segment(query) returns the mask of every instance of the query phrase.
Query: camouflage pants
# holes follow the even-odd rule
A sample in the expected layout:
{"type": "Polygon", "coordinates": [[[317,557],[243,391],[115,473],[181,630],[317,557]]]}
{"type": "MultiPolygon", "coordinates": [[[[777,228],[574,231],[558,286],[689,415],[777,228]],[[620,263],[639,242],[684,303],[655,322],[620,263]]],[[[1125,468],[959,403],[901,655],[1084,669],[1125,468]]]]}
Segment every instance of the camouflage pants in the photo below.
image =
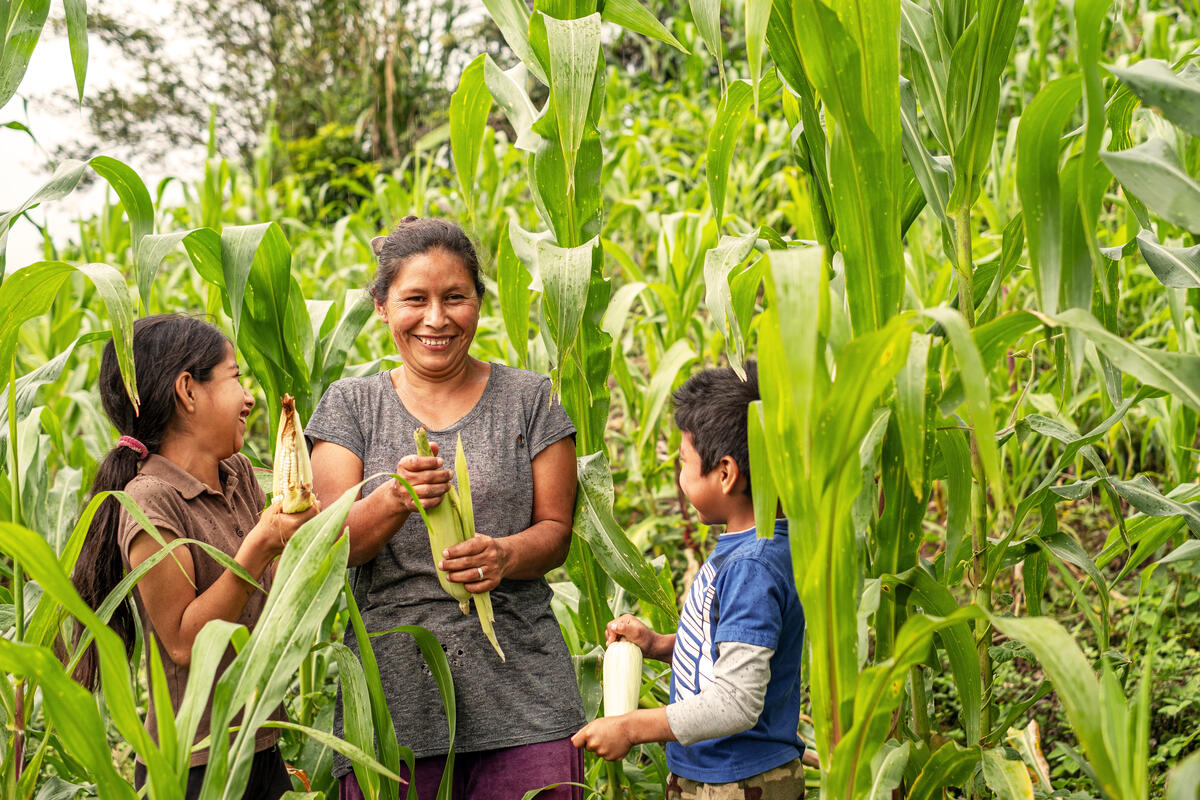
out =
{"type": "Polygon", "coordinates": [[[670,773],[666,786],[665,800],[801,800],[805,795],[804,770],[800,759],[796,759],[784,765],[736,782],[717,784],[699,783],[670,773]]]}

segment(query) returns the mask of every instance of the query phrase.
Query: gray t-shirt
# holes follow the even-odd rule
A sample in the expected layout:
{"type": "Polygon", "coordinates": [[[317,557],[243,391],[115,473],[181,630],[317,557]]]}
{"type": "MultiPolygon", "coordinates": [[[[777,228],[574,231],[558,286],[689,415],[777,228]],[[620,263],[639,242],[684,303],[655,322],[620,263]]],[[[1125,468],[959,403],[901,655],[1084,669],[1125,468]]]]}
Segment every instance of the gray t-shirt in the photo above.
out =
{"type": "MultiPolygon", "coordinates": [[[[468,617],[438,583],[427,534],[420,516],[413,513],[375,558],[351,571],[353,590],[368,632],[384,631],[402,624],[418,624],[432,631],[445,650],[454,680],[457,708],[456,752],[473,752],[555,740],[574,733],[586,722],[570,656],[550,606],[551,590],[545,580],[504,580],[491,594],[495,615],[495,632],[508,660],[502,662],[483,634],[473,606],[468,617]]],[[[469,465],[476,531],[497,538],[520,532],[532,524],[532,459],[547,446],[574,434],[574,426],[559,403],[550,404],[550,381],[542,375],[493,363],[485,390],[475,407],[448,429],[427,431],[450,468],[460,432],[469,465]]],[[[423,424],[403,406],[386,371],[369,376],[339,380],[330,386],[307,425],[306,436],[344,446],[362,460],[364,476],[393,472],[400,457],[416,452],[413,431],[423,424]]],[[[411,747],[416,757],[444,754],[448,748],[448,728],[437,687],[413,639],[402,633],[371,639],[400,745],[411,747]]],[[[339,776],[349,771],[349,761],[338,755],[333,772],[339,776]]],[[[388,479],[378,477],[364,484],[364,496],[388,479]]],[[[336,711],[335,732],[343,731],[341,703],[336,711]]],[[[345,637],[347,645],[357,650],[353,635],[345,637]]]]}

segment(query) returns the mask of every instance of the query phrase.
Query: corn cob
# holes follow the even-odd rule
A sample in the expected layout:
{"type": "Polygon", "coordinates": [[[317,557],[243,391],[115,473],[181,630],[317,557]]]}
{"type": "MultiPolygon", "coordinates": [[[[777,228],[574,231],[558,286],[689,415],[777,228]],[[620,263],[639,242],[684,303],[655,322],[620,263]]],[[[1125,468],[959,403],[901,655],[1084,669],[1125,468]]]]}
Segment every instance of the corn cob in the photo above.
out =
{"type": "Polygon", "coordinates": [[[312,505],[314,498],[312,491],[312,473],[308,450],[303,437],[302,425],[291,395],[285,394],[281,401],[282,408],[273,461],[273,482],[272,495],[282,500],[282,510],[286,513],[298,513],[306,510],[312,505]]]}
{"type": "Polygon", "coordinates": [[[638,707],[642,673],[642,652],[638,646],[628,641],[620,640],[608,645],[603,658],[603,682],[604,716],[609,717],[631,712],[638,707]]]}
{"type": "MultiPolygon", "coordinates": [[[[471,593],[461,584],[449,580],[447,573],[435,567],[441,560],[443,550],[474,537],[474,521],[468,468],[460,435],[456,447],[455,470],[458,486],[450,486],[443,502],[424,512],[436,573],[442,588],[458,602],[463,613],[469,614],[468,601],[473,598],[482,630],[502,660],[506,657],[497,640],[494,629],[494,615],[489,592],[471,593]]],[[[430,457],[432,452],[425,429],[420,427],[414,433],[418,455],[430,457]]]]}

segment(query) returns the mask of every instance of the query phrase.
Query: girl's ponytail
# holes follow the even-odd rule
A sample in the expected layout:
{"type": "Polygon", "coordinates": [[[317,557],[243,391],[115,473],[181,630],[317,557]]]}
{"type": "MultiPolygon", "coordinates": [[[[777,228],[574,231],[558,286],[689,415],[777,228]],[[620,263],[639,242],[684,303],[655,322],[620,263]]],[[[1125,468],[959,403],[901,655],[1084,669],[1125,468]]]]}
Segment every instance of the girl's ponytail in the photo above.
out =
{"type": "MultiPolygon", "coordinates": [[[[228,341],[218,327],[197,318],[175,315],[159,315],[138,319],[134,325],[133,346],[140,410],[135,411],[124,390],[113,342],[106,344],[101,361],[99,387],[104,411],[123,438],[103,459],[93,482],[89,500],[100,492],[123,491],[138,473],[140,461],[161,449],[175,414],[175,380],[181,373],[188,373],[199,382],[209,381],[213,369],[224,359],[228,341]]],[[[71,580],[88,606],[96,610],[124,577],[124,564],[119,543],[122,522],[120,502],[110,497],[102,501],[90,525],[71,580]]],[[[132,654],[136,627],[132,602],[127,599],[119,605],[108,622],[125,643],[127,654],[132,654]]],[[[75,673],[76,680],[93,691],[98,685],[98,657],[93,643],[84,654],[75,673]]],[[[76,644],[83,631],[77,629],[76,644]]]]}

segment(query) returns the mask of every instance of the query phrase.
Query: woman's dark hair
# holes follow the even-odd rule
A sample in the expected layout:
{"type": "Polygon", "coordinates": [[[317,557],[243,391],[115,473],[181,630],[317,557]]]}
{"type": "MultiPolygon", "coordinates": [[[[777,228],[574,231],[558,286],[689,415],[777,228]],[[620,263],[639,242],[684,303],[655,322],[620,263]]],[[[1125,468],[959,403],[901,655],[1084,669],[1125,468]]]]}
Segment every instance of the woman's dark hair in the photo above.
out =
{"type": "Polygon", "coordinates": [[[478,296],[482,299],[485,289],[481,278],[479,262],[474,245],[464,231],[455,223],[444,219],[409,216],[400,220],[390,234],[373,239],[371,244],[378,261],[378,266],[374,280],[369,288],[370,295],[377,302],[382,303],[397,274],[408,259],[438,249],[459,257],[471,276],[478,296]]]}
{"type": "Polygon", "coordinates": [[[681,431],[690,434],[700,460],[701,474],[709,474],[726,455],[732,457],[746,480],[745,493],[751,495],[747,416],[749,404],[759,399],[756,362],[750,360],[745,363],[746,380],[742,380],[732,368],[713,368],[703,370],[691,376],[673,395],[676,425],[681,431]]]}
{"type": "MultiPolygon", "coordinates": [[[[212,378],[212,372],[225,358],[228,340],[219,328],[201,319],[179,315],[157,315],[136,320],[133,327],[133,353],[140,409],[136,412],[125,391],[113,343],[110,339],[103,351],[98,385],[103,408],[120,435],[133,437],[144,444],[150,454],[159,452],[176,411],[175,380],[183,372],[203,383],[212,378]]],[[[90,607],[96,610],[125,574],[118,541],[121,505],[111,496],[102,501],[88,529],[72,578],[77,590],[90,607]]],[[[88,501],[100,492],[122,490],[138,474],[139,454],[126,446],[117,446],[108,452],[98,469],[88,501]]],[[[131,602],[122,602],[108,622],[125,643],[128,654],[133,650],[135,629],[131,602]]],[[[98,661],[94,643],[84,655],[74,676],[82,685],[94,690],[98,684],[98,661]]]]}

